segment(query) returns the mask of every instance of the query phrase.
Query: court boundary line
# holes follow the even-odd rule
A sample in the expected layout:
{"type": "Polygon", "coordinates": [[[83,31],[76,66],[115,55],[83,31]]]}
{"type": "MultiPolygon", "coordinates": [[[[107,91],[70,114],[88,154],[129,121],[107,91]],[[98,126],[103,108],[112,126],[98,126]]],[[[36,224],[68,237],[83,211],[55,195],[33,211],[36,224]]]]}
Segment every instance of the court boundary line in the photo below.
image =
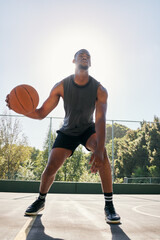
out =
{"type": "Polygon", "coordinates": [[[31,216],[33,217],[29,217],[29,218],[26,222],[22,228],[19,232],[14,239],[15,240],[26,240],[29,233],[35,221],[37,216],[31,216]]]}
{"type": "Polygon", "coordinates": [[[138,210],[138,208],[148,206],[153,205],[155,204],[150,204],[152,203],[149,204],[145,204],[133,207],[132,210],[138,213],[148,216],[153,217],[160,218],[160,216],[151,214],[138,210]]]}

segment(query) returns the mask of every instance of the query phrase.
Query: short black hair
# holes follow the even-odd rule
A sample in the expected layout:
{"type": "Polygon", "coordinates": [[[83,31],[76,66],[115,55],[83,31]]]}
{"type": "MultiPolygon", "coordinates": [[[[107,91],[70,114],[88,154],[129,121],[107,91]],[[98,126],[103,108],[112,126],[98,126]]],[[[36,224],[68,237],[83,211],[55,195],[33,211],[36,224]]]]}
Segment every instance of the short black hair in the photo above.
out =
{"type": "Polygon", "coordinates": [[[75,59],[77,54],[81,51],[83,51],[89,53],[89,55],[90,55],[89,51],[85,49],[81,49],[75,53],[74,58],[75,59]]]}

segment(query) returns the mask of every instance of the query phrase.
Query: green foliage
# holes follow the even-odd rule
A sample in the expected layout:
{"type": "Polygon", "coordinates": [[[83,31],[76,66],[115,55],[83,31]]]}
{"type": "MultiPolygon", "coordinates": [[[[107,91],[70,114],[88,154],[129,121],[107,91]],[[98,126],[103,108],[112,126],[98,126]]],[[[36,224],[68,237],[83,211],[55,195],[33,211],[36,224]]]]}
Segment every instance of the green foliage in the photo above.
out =
{"type": "Polygon", "coordinates": [[[35,175],[36,180],[40,180],[41,179],[41,175],[45,168],[48,161],[49,151],[49,149],[52,147],[48,145],[50,144],[51,142],[52,144],[56,137],[56,133],[49,129],[46,135],[46,139],[45,139],[43,147],[43,151],[38,151],[40,150],[33,149],[32,154],[32,158],[33,156],[32,162],[34,162],[34,164],[32,170],[34,173],[34,177],[35,175]],[[50,142],[49,140],[50,138],[50,142]]]}
{"type": "MultiPolygon", "coordinates": [[[[127,176],[128,177],[140,177],[145,176],[160,177],[160,128],[159,119],[155,117],[154,123],[146,123],[145,121],[141,124],[141,128],[134,130],[128,130],[126,134],[123,138],[119,139],[114,139],[114,143],[115,171],[115,178],[119,178],[127,176]]],[[[110,158],[111,156],[111,152],[112,140],[107,144],[107,148],[110,158]]]]}
{"type": "MultiPolygon", "coordinates": [[[[137,130],[132,130],[122,125],[115,123],[114,126],[114,166],[115,182],[120,183],[122,182],[124,177],[160,177],[160,121],[158,117],[154,117],[154,123],[148,123],[143,121],[137,130]]],[[[28,146],[27,139],[23,134],[21,125],[19,120],[9,117],[2,117],[0,123],[0,179],[41,180],[41,175],[47,163],[50,146],[48,145],[53,143],[56,137],[56,133],[51,132],[48,130],[42,151],[28,146]]],[[[59,170],[56,176],[57,181],[93,182],[99,182],[100,180],[99,174],[91,174],[90,169],[89,162],[91,155],[91,153],[86,154],[83,150],[82,146],[79,146],[71,157],[67,159],[63,165],[59,170]]],[[[112,163],[112,126],[107,124],[107,139],[106,143],[107,151],[110,160],[112,163]]]]}
{"type": "MultiPolygon", "coordinates": [[[[123,138],[126,134],[129,129],[129,128],[125,126],[120,124],[114,123],[114,138],[123,138]]],[[[111,124],[107,124],[106,127],[106,143],[107,143],[111,142],[109,141],[112,140],[112,126],[111,124]]]]}
{"type": "Polygon", "coordinates": [[[83,151],[83,150],[82,146],[79,146],[72,156],[73,157],[68,158],[65,162],[61,168],[58,172],[56,176],[56,181],[64,181],[83,182],[99,182],[100,180],[99,174],[92,174],[90,171],[89,161],[91,154],[85,154],[83,151]]]}
{"type": "Polygon", "coordinates": [[[27,141],[25,136],[23,135],[21,130],[19,121],[16,118],[14,122],[11,117],[3,117],[1,118],[0,127],[0,178],[5,179],[15,179],[18,174],[20,167],[25,166],[27,162],[30,158],[30,149],[27,145],[27,141]]]}
{"type": "Polygon", "coordinates": [[[94,174],[89,171],[85,170],[84,171],[81,177],[80,177],[78,182],[100,182],[100,177],[98,173],[94,174]]]}

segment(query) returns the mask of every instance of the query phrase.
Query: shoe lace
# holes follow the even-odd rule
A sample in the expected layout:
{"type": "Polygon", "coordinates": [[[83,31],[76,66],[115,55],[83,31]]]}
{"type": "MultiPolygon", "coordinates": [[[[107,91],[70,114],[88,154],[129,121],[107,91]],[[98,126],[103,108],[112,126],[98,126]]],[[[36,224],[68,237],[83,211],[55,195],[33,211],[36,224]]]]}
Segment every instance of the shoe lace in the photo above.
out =
{"type": "Polygon", "coordinates": [[[38,198],[34,201],[36,202],[33,202],[32,206],[36,206],[43,203],[43,202],[45,202],[38,198]]]}

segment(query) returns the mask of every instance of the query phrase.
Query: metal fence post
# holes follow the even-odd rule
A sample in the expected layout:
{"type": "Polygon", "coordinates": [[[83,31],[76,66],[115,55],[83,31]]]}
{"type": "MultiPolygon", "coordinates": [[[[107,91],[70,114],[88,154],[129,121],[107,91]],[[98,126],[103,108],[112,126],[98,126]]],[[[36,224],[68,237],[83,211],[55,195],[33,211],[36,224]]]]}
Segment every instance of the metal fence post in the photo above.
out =
{"type": "Polygon", "coordinates": [[[128,183],[128,178],[126,177],[124,177],[124,183],[128,184],[126,183],[128,183]]]}
{"type": "Polygon", "coordinates": [[[112,120],[112,181],[114,184],[114,120],[112,120]]]}

